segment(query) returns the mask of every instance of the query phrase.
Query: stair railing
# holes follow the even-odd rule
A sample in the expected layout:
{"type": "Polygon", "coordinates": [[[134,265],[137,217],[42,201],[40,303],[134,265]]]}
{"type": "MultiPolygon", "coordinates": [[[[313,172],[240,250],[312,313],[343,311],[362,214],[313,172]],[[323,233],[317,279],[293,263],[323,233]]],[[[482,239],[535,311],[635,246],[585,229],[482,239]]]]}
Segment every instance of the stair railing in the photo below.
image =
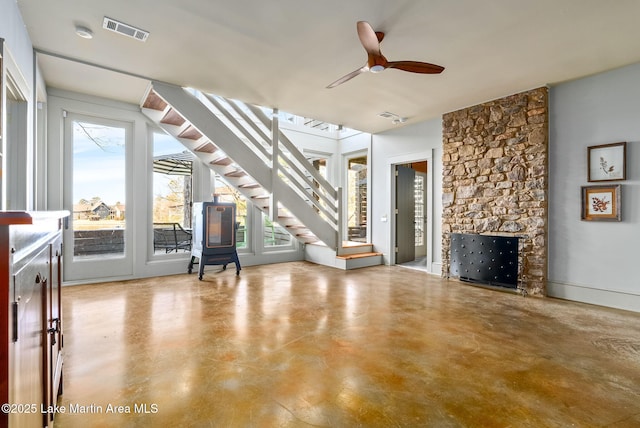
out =
{"type": "MultiPolygon", "coordinates": [[[[306,203],[314,207],[316,211],[335,231],[335,249],[339,252],[342,245],[343,228],[342,223],[342,192],[340,188],[334,188],[305,157],[301,152],[282,131],[279,127],[276,109],[271,119],[263,110],[255,106],[209,94],[195,92],[196,97],[211,110],[221,114],[227,126],[253,151],[272,168],[272,182],[279,178],[287,183],[291,190],[295,193],[306,203]]],[[[277,191],[277,186],[271,185],[272,191],[270,198],[270,219],[277,223],[279,202],[281,198],[277,191]]]]}

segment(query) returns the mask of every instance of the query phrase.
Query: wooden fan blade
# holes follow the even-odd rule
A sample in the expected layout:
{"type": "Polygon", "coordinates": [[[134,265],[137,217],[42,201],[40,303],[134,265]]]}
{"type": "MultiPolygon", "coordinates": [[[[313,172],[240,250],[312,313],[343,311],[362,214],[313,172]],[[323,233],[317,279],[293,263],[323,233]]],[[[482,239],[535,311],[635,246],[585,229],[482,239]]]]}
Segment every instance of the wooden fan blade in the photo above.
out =
{"type": "Polygon", "coordinates": [[[437,74],[441,73],[444,69],[444,67],[438,65],[427,63],[415,61],[392,61],[386,63],[386,68],[394,68],[410,72],[426,74],[437,74]]]}
{"type": "Polygon", "coordinates": [[[367,65],[364,66],[340,78],[332,83],[326,87],[328,89],[333,88],[349,80],[350,80],[360,74],[368,71],[368,69],[367,65]]]}
{"type": "MultiPolygon", "coordinates": [[[[379,40],[378,36],[369,23],[365,21],[357,21],[357,30],[358,36],[361,42],[367,53],[373,55],[381,55],[380,48],[379,40]]],[[[381,34],[382,38],[384,35],[382,32],[381,34]]]]}

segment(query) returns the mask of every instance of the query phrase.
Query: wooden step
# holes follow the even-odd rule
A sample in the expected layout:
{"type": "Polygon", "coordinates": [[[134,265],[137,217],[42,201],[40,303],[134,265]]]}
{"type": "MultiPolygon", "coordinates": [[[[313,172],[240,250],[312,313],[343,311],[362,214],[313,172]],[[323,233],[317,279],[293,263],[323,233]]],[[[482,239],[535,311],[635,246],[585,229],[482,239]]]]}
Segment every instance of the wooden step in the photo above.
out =
{"type": "Polygon", "coordinates": [[[151,90],[148,95],[142,107],[146,108],[160,111],[164,111],[167,106],[167,104],[162,98],[157,95],[155,91],[151,90]]]}
{"type": "Polygon", "coordinates": [[[214,165],[227,166],[233,163],[233,161],[229,158],[225,156],[220,158],[219,158],[211,162],[210,163],[214,165]]]}
{"type": "Polygon", "coordinates": [[[196,140],[200,139],[203,135],[192,125],[189,125],[186,129],[179,134],[178,137],[183,138],[189,139],[196,140]]]}
{"type": "Polygon", "coordinates": [[[370,257],[381,256],[382,254],[383,253],[375,252],[368,252],[366,253],[350,254],[348,255],[336,256],[337,259],[346,260],[357,259],[361,258],[370,257]]]}
{"type": "Polygon", "coordinates": [[[196,152],[207,153],[213,153],[217,151],[217,147],[210,142],[208,142],[200,146],[195,149],[196,152]]]}
{"type": "Polygon", "coordinates": [[[317,240],[317,238],[314,234],[310,233],[299,233],[294,236],[304,239],[305,238],[313,238],[317,240]]]}
{"type": "Polygon", "coordinates": [[[247,175],[247,173],[243,170],[236,170],[224,174],[225,177],[236,178],[242,177],[247,175]]]}
{"type": "Polygon", "coordinates": [[[160,122],[164,124],[174,125],[176,126],[180,126],[184,124],[186,120],[174,109],[170,108],[160,122]]]}
{"type": "Polygon", "coordinates": [[[246,189],[254,189],[262,187],[259,183],[255,182],[251,183],[248,183],[239,185],[238,187],[246,189]]]}

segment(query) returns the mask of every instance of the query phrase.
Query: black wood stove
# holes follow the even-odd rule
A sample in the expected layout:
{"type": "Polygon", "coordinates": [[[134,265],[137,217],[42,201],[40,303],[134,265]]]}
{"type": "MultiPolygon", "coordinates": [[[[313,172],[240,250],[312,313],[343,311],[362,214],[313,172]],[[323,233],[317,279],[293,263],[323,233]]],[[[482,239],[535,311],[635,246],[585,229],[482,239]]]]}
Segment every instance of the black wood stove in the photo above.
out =
{"type": "Polygon", "coordinates": [[[235,263],[237,276],[241,269],[236,249],[236,204],[219,202],[216,195],[213,202],[204,202],[194,203],[193,210],[193,235],[191,259],[188,266],[188,273],[192,273],[193,267],[197,259],[199,260],[199,279],[202,280],[205,265],[222,265],[224,271],[229,263],[235,263]]]}

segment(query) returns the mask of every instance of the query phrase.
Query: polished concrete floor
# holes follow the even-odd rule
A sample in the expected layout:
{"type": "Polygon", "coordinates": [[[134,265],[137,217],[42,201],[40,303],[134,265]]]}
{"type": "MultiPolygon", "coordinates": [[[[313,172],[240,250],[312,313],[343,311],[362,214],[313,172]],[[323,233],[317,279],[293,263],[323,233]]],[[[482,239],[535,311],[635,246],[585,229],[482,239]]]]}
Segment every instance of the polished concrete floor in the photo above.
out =
{"type": "Polygon", "coordinates": [[[415,270],[384,266],[348,271],[342,271],[302,262],[243,268],[238,278],[233,269],[219,272],[215,266],[208,267],[201,282],[196,274],[64,288],[65,367],[63,395],[58,403],[67,413],[57,415],[55,427],[574,427],[640,427],[640,314],[550,299],[528,297],[470,286],[454,280],[447,281],[415,270]]]}

